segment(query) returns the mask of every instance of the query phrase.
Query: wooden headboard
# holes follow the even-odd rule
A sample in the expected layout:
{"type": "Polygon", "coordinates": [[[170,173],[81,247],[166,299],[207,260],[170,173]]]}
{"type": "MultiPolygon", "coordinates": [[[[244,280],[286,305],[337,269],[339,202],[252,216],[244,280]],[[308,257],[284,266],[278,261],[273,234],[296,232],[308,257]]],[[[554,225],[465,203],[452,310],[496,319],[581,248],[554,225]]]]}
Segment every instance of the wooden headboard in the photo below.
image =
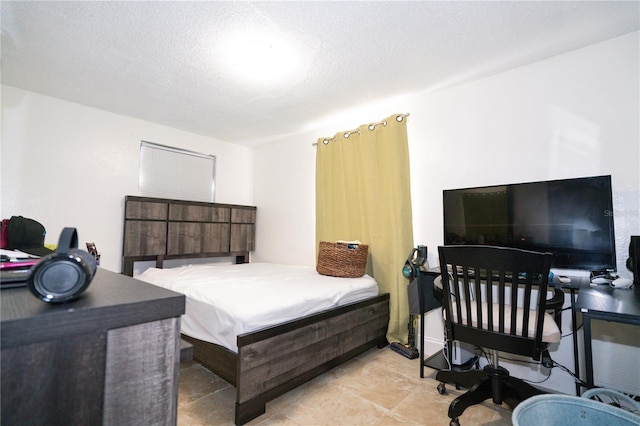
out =
{"type": "Polygon", "coordinates": [[[161,268],[164,260],[173,259],[216,257],[236,257],[236,263],[245,263],[249,261],[249,252],[255,250],[255,236],[256,206],[247,206],[166,199],[132,196],[125,196],[122,273],[132,277],[134,262],[156,260],[156,267],[161,268]]]}

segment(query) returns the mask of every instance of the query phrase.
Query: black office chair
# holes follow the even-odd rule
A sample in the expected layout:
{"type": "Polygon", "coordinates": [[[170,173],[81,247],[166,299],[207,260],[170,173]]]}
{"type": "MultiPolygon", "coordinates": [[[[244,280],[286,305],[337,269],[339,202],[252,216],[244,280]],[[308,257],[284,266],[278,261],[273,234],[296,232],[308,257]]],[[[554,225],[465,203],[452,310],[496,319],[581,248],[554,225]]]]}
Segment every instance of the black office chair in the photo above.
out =
{"type": "Polygon", "coordinates": [[[565,295],[558,289],[552,299],[547,299],[551,253],[540,253],[516,249],[485,246],[445,246],[438,248],[442,277],[444,318],[446,337],[449,341],[459,340],[493,352],[491,363],[483,368],[464,371],[441,370],[437,373],[436,379],[441,382],[437,390],[442,394],[446,392],[444,383],[455,384],[469,389],[466,393],[457,398],[449,405],[450,426],[459,426],[459,417],[467,407],[480,403],[491,397],[496,405],[505,403],[513,409],[522,401],[534,395],[545,393],[520,379],[512,377],[506,369],[498,365],[499,351],[531,357],[550,368],[552,363],[547,350],[548,343],[560,342],[560,329],[547,310],[560,311],[565,295]]]}

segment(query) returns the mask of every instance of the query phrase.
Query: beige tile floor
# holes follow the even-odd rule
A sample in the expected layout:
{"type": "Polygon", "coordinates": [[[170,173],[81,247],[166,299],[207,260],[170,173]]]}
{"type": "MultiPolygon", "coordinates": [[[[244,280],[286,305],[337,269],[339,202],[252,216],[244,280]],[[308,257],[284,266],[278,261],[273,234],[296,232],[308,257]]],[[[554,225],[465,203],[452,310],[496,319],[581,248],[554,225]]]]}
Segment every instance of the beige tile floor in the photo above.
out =
{"type": "MultiPolygon", "coordinates": [[[[295,426],[332,425],[448,425],[447,409],[450,402],[463,391],[456,391],[454,386],[447,386],[448,392],[445,396],[438,393],[434,370],[425,367],[425,379],[419,378],[419,359],[409,360],[387,348],[381,349],[372,349],[268,403],[265,414],[253,420],[249,425],[268,426],[272,425],[295,426]]],[[[196,362],[181,364],[179,387],[178,426],[204,425],[233,425],[234,418],[235,388],[196,362]]],[[[511,413],[505,405],[497,406],[489,400],[480,405],[468,408],[459,419],[462,426],[488,425],[497,426],[511,424],[511,413]]]]}

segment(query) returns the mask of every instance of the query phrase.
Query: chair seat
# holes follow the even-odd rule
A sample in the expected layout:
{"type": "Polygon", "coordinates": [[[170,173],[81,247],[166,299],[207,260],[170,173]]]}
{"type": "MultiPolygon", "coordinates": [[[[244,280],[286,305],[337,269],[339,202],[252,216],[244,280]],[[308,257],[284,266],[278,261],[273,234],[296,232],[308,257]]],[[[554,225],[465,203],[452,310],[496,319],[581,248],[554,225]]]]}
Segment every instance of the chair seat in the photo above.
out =
{"type": "MultiPolygon", "coordinates": [[[[542,341],[548,343],[556,343],[560,341],[561,337],[560,331],[552,315],[545,312],[543,326],[542,341]]],[[[516,308],[517,323],[516,321],[516,335],[522,335],[523,314],[524,310],[521,308],[516,308]]],[[[535,337],[535,311],[530,311],[530,315],[528,321],[528,337],[532,338],[535,337]]],[[[499,304],[492,304],[492,309],[494,322],[492,331],[498,332],[498,324],[497,320],[499,312],[499,304]]],[[[477,314],[477,304],[471,303],[471,321],[474,327],[478,327],[477,314]]],[[[466,304],[463,300],[461,308],[462,319],[453,318],[454,321],[467,324],[467,315],[466,304]]],[[[483,313],[482,328],[488,330],[488,320],[486,314],[488,310],[485,302],[482,309],[483,313]]],[[[510,318],[511,314],[511,305],[505,305],[505,318],[510,318]]],[[[511,333],[510,324],[505,320],[505,334],[511,333]]],[[[457,308],[455,302],[452,305],[452,311],[455,315],[457,308]]]]}

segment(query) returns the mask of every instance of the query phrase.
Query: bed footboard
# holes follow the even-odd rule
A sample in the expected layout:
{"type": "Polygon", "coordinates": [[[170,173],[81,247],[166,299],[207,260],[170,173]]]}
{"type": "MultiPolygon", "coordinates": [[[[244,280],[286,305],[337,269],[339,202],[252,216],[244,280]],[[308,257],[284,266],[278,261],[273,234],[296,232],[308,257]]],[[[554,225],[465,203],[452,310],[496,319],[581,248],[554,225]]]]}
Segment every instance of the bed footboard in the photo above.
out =
{"type": "Polygon", "coordinates": [[[238,336],[238,355],[221,346],[182,335],[184,339],[193,344],[194,350],[193,358],[236,387],[235,424],[240,426],[263,414],[267,402],[356,356],[375,346],[381,348],[387,345],[386,335],[389,319],[389,294],[385,294],[254,332],[238,336]]]}
{"type": "Polygon", "coordinates": [[[389,295],[385,294],[366,300],[348,305],[256,332],[238,336],[238,348],[236,416],[235,421],[237,425],[241,425],[264,413],[266,402],[275,398],[361,353],[375,346],[381,348],[387,345],[386,335],[389,319],[389,295]]]}

